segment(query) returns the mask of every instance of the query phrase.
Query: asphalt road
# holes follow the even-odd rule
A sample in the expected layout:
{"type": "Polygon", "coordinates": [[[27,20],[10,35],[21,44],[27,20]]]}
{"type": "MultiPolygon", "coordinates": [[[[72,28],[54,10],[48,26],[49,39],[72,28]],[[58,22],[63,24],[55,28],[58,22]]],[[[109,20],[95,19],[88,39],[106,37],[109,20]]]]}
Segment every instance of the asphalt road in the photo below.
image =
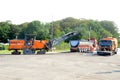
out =
{"type": "Polygon", "coordinates": [[[51,52],[44,55],[0,55],[0,80],[120,80],[120,55],[118,54],[111,56],[99,56],[87,53],[66,53],[68,52],[62,53],[55,53],[51,52]]]}

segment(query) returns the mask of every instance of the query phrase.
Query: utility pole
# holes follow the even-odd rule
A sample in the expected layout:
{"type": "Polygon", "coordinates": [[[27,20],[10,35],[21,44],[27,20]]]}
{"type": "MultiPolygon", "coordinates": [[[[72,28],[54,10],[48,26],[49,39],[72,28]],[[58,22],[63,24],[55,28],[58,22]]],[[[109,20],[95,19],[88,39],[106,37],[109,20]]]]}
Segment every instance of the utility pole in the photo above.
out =
{"type": "Polygon", "coordinates": [[[53,22],[53,15],[52,18],[52,28],[51,26],[52,30],[52,39],[54,39],[54,33],[53,22]]]}
{"type": "Polygon", "coordinates": [[[89,39],[90,41],[90,36],[91,26],[89,26],[89,39]]]}
{"type": "MultiPolygon", "coordinates": [[[[91,26],[89,26],[89,42],[90,40],[90,36],[91,26]]],[[[90,51],[90,44],[89,46],[89,53],[90,51]]]]}

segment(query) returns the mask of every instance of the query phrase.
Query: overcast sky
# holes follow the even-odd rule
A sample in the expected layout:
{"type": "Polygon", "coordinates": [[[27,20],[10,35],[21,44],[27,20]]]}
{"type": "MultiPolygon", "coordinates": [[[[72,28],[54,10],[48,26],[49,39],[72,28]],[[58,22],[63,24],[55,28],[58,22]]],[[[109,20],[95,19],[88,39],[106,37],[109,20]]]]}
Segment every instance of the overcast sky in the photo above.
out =
{"type": "Polygon", "coordinates": [[[13,24],[20,24],[25,22],[29,22],[34,20],[38,20],[44,22],[48,22],[62,19],[68,17],[73,17],[78,19],[83,18],[87,19],[100,20],[107,20],[114,21],[119,27],[120,25],[120,2],[119,2],[120,0],[0,0],[0,22],[2,21],[11,20],[13,24]]]}

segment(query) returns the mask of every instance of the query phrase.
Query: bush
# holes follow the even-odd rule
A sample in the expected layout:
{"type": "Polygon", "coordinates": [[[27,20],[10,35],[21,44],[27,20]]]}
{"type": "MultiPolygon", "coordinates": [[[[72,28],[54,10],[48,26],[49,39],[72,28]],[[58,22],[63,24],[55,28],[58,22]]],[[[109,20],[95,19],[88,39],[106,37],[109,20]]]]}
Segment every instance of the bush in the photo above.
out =
{"type": "Polygon", "coordinates": [[[5,49],[3,44],[0,44],[0,50],[4,50],[5,49]]]}
{"type": "Polygon", "coordinates": [[[64,41],[60,42],[56,47],[55,45],[56,49],[57,50],[69,50],[70,48],[70,47],[69,43],[66,43],[64,41]]]}
{"type": "Polygon", "coordinates": [[[8,46],[10,45],[4,45],[4,50],[8,50],[8,46]]]}

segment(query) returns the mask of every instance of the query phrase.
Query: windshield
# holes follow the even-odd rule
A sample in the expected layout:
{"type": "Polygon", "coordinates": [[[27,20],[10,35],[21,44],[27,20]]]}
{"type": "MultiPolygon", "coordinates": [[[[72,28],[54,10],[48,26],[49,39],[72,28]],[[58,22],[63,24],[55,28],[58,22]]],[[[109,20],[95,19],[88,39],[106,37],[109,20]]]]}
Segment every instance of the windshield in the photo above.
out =
{"type": "Polygon", "coordinates": [[[108,40],[102,40],[99,42],[99,45],[103,46],[101,45],[106,46],[104,45],[111,46],[112,45],[112,41],[108,40]]]}

